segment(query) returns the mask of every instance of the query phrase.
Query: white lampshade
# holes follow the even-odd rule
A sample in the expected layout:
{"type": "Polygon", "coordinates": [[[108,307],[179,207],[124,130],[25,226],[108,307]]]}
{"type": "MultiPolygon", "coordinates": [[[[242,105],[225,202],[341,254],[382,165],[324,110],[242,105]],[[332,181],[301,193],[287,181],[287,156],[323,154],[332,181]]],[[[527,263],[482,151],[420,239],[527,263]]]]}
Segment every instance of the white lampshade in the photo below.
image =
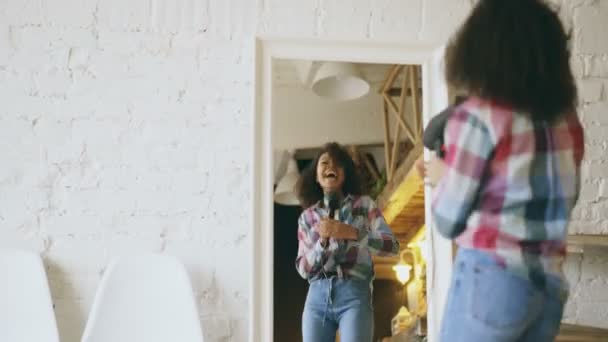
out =
{"type": "Polygon", "coordinates": [[[274,195],[274,200],[278,203],[284,205],[300,205],[299,201],[295,192],[295,187],[299,177],[299,174],[296,162],[291,156],[287,165],[287,169],[285,173],[278,183],[274,195]]]}
{"type": "Polygon", "coordinates": [[[312,84],[312,89],[314,93],[321,97],[328,98],[340,101],[352,100],[366,95],[370,89],[369,83],[363,79],[357,68],[353,63],[341,62],[324,62],[319,68],[315,75],[312,84]]]}

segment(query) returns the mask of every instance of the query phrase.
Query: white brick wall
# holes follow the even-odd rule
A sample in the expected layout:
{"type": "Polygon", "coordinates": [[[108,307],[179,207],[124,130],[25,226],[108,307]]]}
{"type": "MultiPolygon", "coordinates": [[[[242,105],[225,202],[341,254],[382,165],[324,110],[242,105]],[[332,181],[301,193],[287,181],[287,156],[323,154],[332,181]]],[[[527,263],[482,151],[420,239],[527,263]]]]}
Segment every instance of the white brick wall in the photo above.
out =
{"type": "MultiPolygon", "coordinates": [[[[425,42],[443,42],[470,8],[472,0],[355,1],[241,0],[120,1],[116,0],[9,0],[0,2],[0,155],[0,245],[23,246],[40,252],[45,256],[63,342],[78,342],[96,288],[105,265],[111,256],[138,251],[162,251],[178,255],[186,264],[192,277],[208,341],[245,341],[247,335],[248,305],[249,224],[250,172],[251,110],[254,32],[288,37],[395,41],[413,39],[425,42]]],[[[608,225],[601,219],[608,203],[608,170],[606,120],[608,76],[608,47],[603,37],[608,19],[608,7],[604,1],[563,1],[562,17],[573,27],[576,50],[572,60],[582,88],[581,115],[588,130],[588,156],[584,193],[572,231],[608,233],[608,225]]],[[[570,321],[607,326],[608,318],[606,296],[608,274],[605,254],[571,258],[568,269],[575,290],[566,315],[570,321]]]]}
{"type": "MultiPolygon", "coordinates": [[[[608,234],[608,199],[606,195],[606,185],[608,181],[608,93],[608,41],[602,35],[608,28],[608,4],[603,1],[580,1],[560,0],[555,2],[561,5],[561,15],[565,22],[572,28],[573,64],[579,87],[580,103],[580,115],[586,130],[586,156],[583,169],[583,186],[579,204],[574,213],[570,231],[574,233],[608,234]]],[[[585,255],[570,255],[565,267],[571,286],[571,294],[564,317],[568,322],[604,327],[608,327],[608,299],[605,294],[608,290],[608,249],[585,248],[585,255]]]]}
{"type": "Polygon", "coordinates": [[[606,309],[608,302],[608,278],[606,273],[608,268],[608,252],[604,249],[600,249],[586,248],[583,256],[579,255],[571,255],[565,266],[566,274],[571,283],[570,296],[564,315],[564,320],[572,323],[603,327],[607,326],[607,316],[606,309]]]}

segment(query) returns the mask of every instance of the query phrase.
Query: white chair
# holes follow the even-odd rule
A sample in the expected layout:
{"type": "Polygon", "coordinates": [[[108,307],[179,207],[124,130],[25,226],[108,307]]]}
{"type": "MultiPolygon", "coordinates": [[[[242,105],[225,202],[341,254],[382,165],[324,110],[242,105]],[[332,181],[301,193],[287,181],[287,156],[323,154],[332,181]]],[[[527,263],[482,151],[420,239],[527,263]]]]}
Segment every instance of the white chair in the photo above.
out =
{"type": "Polygon", "coordinates": [[[203,340],[199,317],[189,277],[183,265],[174,257],[159,255],[143,255],[117,259],[111,262],[104,274],[94,300],[90,315],[86,325],[82,340],[84,342],[202,342],[203,340]]]}
{"type": "Polygon", "coordinates": [[[59,338],[54,311],[47,279],[43,263],[39,255],[31,252],[13,249],[0,249],[0,342],[59,342],[59,338]]]}

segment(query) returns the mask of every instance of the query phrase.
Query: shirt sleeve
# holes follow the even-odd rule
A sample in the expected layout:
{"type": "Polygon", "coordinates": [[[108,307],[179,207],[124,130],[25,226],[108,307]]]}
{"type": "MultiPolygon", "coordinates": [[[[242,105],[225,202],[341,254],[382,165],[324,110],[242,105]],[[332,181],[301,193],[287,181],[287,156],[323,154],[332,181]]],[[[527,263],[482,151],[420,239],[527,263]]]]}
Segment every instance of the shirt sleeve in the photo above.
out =
{"type": "Polygon", "coordinates": [[[320,242],[320,235],[311,225],[306,218],[307,214],[305,210],[301,215],[298,221],[298,242],[299,240],[298,254],[296,258],[296,268],[301,277],[305,279],[311,278],[319,273],[338,247],[336,242],[330,240],[328,246],[324,248],[320,242]]]}
{"type": "Polygon", "coordinates": [[[457,237],[465,230],[467,221],[473,210],[480,187],[481,179],[485,171],[495,145],[493,141],[489,125],[478,115],[470,112],[461,107],[457,109],[448,121],[445,134],[446,154],[445,158],[446,170],[434,193],[432,203],[432,212],[436,227],[444,237],[452,239],[457,237]]]}
{"type": "Polygon", "coordinates": [[[360,231],[361,236],[359,237],[360,245],[363,247],[367,247],[371,254],[381,256],[389,256],[398,255],[400,248],[399,242],[395,237],[389,226],[387,224],[383,216],[381,211],[373,200],[369,197],[368,214],[368,218],[370,223],[369,227],[369,231],[365,232],[360,231]]]}

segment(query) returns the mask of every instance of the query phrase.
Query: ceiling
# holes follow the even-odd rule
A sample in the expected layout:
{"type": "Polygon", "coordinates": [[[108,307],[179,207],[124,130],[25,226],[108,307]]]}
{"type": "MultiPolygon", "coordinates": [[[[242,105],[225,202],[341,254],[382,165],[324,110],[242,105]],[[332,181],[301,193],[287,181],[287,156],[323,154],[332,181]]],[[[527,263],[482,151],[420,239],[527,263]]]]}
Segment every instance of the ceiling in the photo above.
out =
{"type": "MultiPolygon", "coordinates": [[[[278,59],[273,62],[273,76],[274,86],[279,87],[304,87],[297,73],[294,60],[278,59]]],[[[373,91],[377,90],[383,82],[391,65],[387,64],[377,64],[355,63],[359,68],[363,76],[370,84],[373,91]]]]}

